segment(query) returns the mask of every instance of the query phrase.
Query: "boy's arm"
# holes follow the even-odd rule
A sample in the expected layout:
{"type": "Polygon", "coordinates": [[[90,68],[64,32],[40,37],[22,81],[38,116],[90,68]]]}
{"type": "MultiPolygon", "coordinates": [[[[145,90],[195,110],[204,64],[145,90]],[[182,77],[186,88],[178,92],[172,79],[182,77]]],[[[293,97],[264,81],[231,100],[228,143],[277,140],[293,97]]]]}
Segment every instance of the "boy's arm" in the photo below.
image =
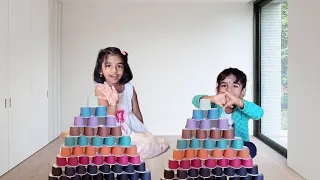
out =
{"type": "MultiPolygon", "coordinates": [[[[200,99],[205,98],[209,98],[209,96],[205,95],[195,95],[192,100],[192,104],[197,108],[201,107],[200,106],[200,99]]],[[[214,108],[215,106],[215,104],[213,103],[211,103],[211,108],[214,108]]]]}
{"type": "Polygon", "coordinates": [[[240,108],[239,109],[247,115],[248,115],[250,119],[256,120],[260,120],[263,117],[264,113],[263,109],[259,106],[254,103],[243,99],[243,108],[238,107],[240,108]]]}

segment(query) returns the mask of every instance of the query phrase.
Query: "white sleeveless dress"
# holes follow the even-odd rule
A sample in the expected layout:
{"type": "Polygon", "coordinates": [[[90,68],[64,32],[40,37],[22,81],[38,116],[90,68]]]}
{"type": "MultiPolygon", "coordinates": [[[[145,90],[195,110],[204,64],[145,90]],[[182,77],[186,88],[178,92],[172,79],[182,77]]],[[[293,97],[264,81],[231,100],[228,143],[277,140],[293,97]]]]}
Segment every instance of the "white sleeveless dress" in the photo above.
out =
{"type": "Polygon", "coordinates": [[[117,109],[117,122],[121,127],[123,135],[128,135],[131,137],[132,143],[137,146],[137,149],[141,159],[146,159],[151,158],[157,156],[166,151],[169,147],[169,142],[164,139],[154,137],[151,132],[149,132],[147,128],[135,115],[132,110],[133,87],[134,86],[130,83],[125,84],[124,92],[119,94],[119,101],[117,109]]]}

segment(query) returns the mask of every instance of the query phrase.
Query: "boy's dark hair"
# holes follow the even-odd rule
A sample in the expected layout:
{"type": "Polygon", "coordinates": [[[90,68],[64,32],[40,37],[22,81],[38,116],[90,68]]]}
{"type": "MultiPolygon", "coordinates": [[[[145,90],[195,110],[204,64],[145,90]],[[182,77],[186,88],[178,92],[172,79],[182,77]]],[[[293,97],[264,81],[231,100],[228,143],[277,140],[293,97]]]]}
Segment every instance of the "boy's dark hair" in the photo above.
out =
{"type": "Polygon", "coordinates": [[[219,87],[221,83],[227,76],[232,75],[234,75],[236,79],[235,82],[240,83],[242,86],[242,88],[246,88],[247,77],[246,76],[242,71],[236,68],[231,68],[231,67],[229,68],[224,70],[218,75],[217,80],[218,85],[219,87]]]}
{"type": "Polygon", "coordinates": [[[108,47],[104,49],[102,49],[100,50],[97,58],[93,76],[96,83],[103,83],[105,82],[105,78],[104,76],[100,77],[100,72],[102,71],[101,66],[102,68],[102,63],[107,59],[109,55],[113,55],[118,56],[122,59],[124,67],[124,73],[122,77],[119,82],[121,84],[125,84],[133,79],[133,77],[132,72],[128,63],[128,54],[126,51],[124,56],[124,53],[123,55],[120,49],[116,47],[108,47]]]}

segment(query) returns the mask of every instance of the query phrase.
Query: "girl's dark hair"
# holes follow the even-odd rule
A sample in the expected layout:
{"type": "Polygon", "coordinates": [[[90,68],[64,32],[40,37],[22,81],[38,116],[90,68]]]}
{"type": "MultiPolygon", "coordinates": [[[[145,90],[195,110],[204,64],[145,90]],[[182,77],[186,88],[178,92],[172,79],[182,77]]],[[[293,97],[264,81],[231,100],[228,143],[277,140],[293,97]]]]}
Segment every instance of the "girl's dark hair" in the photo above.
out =
{"type": "Polygon", "coordinates": [[[119,82],[121,84],[125,84],[132,80],[133,78],[132,72],[128,63],[128,54],[126,51],[124,56],[124,53],[123,55],[120,49],[116,47],[106,47],[108,48],[102,49],[100,50],[97,58],[93,76],[96,83],[103,83],[105,82],[105,78],[104,76],[100,77],[100,72],[102,71],[101,66],[102,68],[102,63],[107,59],[109,55],[116,55],[120,57],[122,59],[124,67],[124,73],[122,77],[119,82]]]}
{"type": "Polygon", "coordinates": [[[234,75],[236,79],[235,81],[236,83],[240,83],[242,86],[242,88],[246,88],[247,77],[246,76],[242,71],[236,68],[231,68],[231,67],[229,68],[224,70],[218,75],[217,79],[218,87],[219,87],[221,83],[226,77],[230,75],[234,75]]]}

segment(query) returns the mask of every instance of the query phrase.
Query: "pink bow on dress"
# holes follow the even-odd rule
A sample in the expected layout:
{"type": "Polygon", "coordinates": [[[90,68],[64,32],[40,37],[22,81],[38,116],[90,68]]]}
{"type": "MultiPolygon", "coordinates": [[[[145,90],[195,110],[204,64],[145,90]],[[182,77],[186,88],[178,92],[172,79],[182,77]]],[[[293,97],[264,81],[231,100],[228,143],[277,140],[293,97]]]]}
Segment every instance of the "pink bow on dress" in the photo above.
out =
{"type": "Polygon", "coordinates": [[[124,110],[118,110],[116,114],[116,117],[117,123],[120,123],[121,128],[126,134],[127,132],[124,126],[123,125],[124,121],[125,122],[124,114],[124,110]]]}

